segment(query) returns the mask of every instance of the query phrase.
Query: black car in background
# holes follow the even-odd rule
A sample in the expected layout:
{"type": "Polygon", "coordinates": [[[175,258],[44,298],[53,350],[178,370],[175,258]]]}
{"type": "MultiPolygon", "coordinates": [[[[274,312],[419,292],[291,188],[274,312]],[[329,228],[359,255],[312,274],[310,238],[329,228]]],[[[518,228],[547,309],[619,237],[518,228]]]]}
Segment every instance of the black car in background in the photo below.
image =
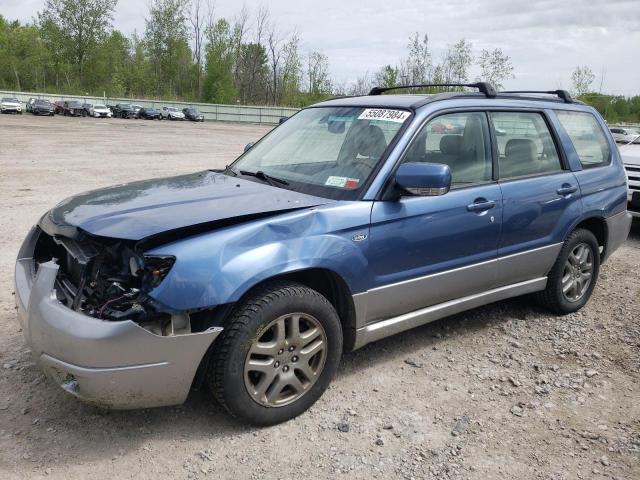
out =
{"type": "Polygon", "coordinates": [[[160,120],[162,119],[161,114],[159,110],[151,107],[147,107],[149,108],[141,108],[138,113],[138,118],[142,119],[155,120],[160,120]]]}
{"type": "Polygon", "coordinates": [[[134,110],[134,114],[133,118],[140,118],[139,115],[140,110],[144,107],[141,106],[136,104],[132,104],[132,109],[134,110]]]}
{"type": "Polygon", "coordinates": [[[65,101],[63,105],[63,116],[81,116],[83,117],[87,115],[82,104],[78,101],[65,101]]]}
{"type": "Polygon", "coordinates": [[[182,111],[186,119],[197,122],[204,122],[204,115],[194,108],[184,108],[182,111]]]}
{"type": "Polygon", "coordinates": [[[113,110],[113,116],[119,118],[128,119],[136,117],[136,112],[131,104],[117,104],[113,110]]]}
{"type": "Polygon", "coordinates": [[[54,116],[54,105],[47,100],[41,99],[34,99],[34,102],[30,104],[29,111],[34,115],[43,115],[54,116]]]}
{"type": "Polygon", "coordinates": [[[33,97],[31,97],[26,103],[26,112],[32,112],[32,108],[37,99],[33,97]]]}
{"type": "Polygon", "coordinates": [[[57,114],[63,114],[64,112],[64,106],[65,102],[63,101],[55,101],[54,104],[54,113],[57,114]]]}
{"type": "Polygon", "coordinates": [[[91,112],[93,105],[91,104],[85,103],[81,105],[84,111],[84,115],[82,116],[91,116],[91,112]]]}

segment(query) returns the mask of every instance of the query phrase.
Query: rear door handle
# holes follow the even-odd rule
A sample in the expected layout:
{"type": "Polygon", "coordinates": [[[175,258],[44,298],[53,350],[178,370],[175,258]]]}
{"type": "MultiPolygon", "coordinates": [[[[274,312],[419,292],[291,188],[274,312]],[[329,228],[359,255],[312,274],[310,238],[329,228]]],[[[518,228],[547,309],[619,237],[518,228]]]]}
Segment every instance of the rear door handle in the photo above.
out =
{"type": "Polygon", "coordinates": [[[563,184],[562,187],[561,187],[557,189],[557,193],[564,196],[567,195],[574,193],[578,190],[578,186],[573,186],[569,184],[563,184]]]}
{"type": "Polygon", "coordinates": [[[483,198],[479,198],[474,201],[475,202],[467,206],[467,210],[473,212],[481,212],[486,211],[495,207],[497,202],[491,200],[487,200],[483,198]]]}

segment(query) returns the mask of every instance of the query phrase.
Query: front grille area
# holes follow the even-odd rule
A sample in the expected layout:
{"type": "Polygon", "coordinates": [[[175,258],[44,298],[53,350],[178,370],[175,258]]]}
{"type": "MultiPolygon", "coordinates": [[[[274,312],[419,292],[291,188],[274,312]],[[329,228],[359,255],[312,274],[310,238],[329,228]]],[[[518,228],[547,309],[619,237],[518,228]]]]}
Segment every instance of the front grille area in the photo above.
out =
{"type": "Polygon", "coordinates": [[[625,169],[627,174],[628,180],[629,189],[633,191],[640,191],[640,166],[625,165],[625,169]]]}

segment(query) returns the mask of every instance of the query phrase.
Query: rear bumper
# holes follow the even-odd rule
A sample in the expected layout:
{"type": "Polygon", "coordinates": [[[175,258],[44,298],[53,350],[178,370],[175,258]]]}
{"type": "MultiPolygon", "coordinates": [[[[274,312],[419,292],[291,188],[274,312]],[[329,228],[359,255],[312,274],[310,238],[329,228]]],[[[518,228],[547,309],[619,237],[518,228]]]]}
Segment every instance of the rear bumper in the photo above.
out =
{"type": "Polygon", "coordinates": [[[23,246],[15,268],[16,300],[19,319],[27,342],[33,352],[34,357],[47,376],[67,392],[88,403],[105,408],[122,409],[143,408],[183,403],[188,394],[197,369],[208,348],[223,329],[212,328],[203,332],[176,336],[157,336],[131,320],[117,322],[100,320],[69,309],[55,298],[54,284],[59,267],[52,261],[40,265],[35,276],[35,263],[31,256],[39,230],[33,228],[23,246]]]}
{"type": "Polygon", "coordinates": [[[611,254],[625,242],[630,231],[632,220],[631,212],[624,211],[606,218],[607,230],[607,234],[606,249],[604,253],[602,261],[604,262],[611,254]]]}

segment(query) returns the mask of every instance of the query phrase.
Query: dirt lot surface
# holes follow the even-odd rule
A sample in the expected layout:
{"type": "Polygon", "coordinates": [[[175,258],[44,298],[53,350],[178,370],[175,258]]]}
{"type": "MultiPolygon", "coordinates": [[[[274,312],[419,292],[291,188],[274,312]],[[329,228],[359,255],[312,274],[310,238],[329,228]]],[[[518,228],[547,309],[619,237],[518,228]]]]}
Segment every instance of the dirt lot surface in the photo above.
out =
{"type": "Polygon", "coordinates": [[[0,322],[0,478],[150,478],[343,478],[596,479],[640,479],[640,224],[636,223],[628,241],[604,266],[593,298],[582,312],[564,317],[550,315],[526,298],[490,305],[372,344],[357,352],[346,354],[332,386],[312,409],[300,417],[281,426],[259,429],[237,423],[212,402],[207,392],[194,392],[184,406],[126,412],[108,412],[81,404],[45,379],[28,351],[15,316],[13,292],[13,263],[23,236],[43,212],[67,196],[88,189],[149,177],[188,172],[228,164],[244,147],[268,130],[259,126],[30,117],[0,116],[0,322]]]}

